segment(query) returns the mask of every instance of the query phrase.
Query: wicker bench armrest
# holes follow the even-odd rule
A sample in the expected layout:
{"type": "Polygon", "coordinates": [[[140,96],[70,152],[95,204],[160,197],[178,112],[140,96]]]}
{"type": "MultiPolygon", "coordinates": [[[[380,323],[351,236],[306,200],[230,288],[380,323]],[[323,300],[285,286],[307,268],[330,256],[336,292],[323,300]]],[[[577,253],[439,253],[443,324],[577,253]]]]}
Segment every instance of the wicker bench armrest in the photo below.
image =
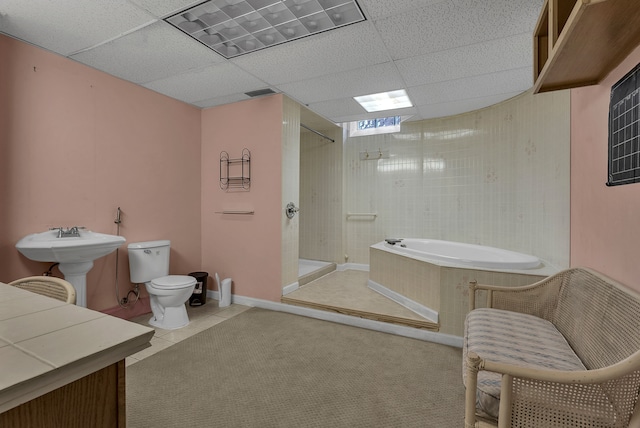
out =
{"type": "MultiPolygon", "coordinates": [[[[530,368],[481,359],[477,354],[470,352],[467,358],[467,391],[465,408],[465,427],[473,427],[476,421],[475,396],[478,372],[484,370],[502,374],[498,427],[510,427],[513,420],[517,420],[517,426],[541,426],[549,422],[543,422],[550,414],[562,415],[568,426],[574,426],[569,422],[573,417],[578,425],[602,417],[608,420],[624,421],[619,425],[609,425],[605,423],[601,426],[628,426],[629,420],[640,420],[640,407],[634,410],[634,406],[639,406],[640,362],[640,350],[625,360],[608,367],[593,370],[565,371],[530,368]],[[581,398],[576,402],[576,396],[581,398]]],[[[597,423],[589,426],[599,427],[597,423]]]]}
{"type": "Polygon", "coordinates": [[[477,308],[476,292],[481,291],[486,292],[486,307],[506,310],[529,314],[545,319],[550,320],[551,316],[556,308],[558,300],[558,295],[564,276],[560,273],[546,278],[529,285],[512,287],[480,284],[474,281],[469,283],[469,311],[477,308]]]}

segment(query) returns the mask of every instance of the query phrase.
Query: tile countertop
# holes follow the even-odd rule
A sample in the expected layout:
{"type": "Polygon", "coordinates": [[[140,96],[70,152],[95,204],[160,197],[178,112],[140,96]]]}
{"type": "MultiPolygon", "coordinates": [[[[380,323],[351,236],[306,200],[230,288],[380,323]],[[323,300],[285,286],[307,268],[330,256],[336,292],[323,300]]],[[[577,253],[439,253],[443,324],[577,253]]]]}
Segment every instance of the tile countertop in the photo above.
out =
{"type": "Polygon", "coordinates": [[[24,403],[117,362],[132,354],[150,346],[149,342],[154,333],[153,329],[92,310],[80,307],[0,283],[0,413],[24,403]]]}

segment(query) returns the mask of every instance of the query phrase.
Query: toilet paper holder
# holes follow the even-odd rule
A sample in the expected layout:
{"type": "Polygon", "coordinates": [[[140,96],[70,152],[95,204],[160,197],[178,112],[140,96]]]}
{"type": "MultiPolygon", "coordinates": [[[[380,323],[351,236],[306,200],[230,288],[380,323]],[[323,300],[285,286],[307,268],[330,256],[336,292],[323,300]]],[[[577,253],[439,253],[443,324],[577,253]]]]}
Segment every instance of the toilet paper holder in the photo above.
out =
{"type": "Polygon", "coordinates": [[[287,204],[285,211],[287,218],[291,219],[295,216],[296,212],[299,212],[299,208],[297,208],[293,202],[291,202],[287,204]]]}

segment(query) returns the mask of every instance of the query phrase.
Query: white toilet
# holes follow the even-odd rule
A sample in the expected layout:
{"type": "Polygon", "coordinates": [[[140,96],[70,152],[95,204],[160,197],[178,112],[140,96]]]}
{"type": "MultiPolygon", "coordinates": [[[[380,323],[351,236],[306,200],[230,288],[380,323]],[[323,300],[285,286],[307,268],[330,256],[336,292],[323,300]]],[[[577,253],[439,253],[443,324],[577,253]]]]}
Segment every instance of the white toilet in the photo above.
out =
{"type": "Polygon", "coordinates": [[[153,315],[149,322],[152,326],[169,330],[185,327],[189,322],[185,304],[193,292],[196,282],[196,278],[184,275],[169,275],[170,243],[169,239],[134,243],[128,245],[130,277],[132,283],[144,283],[146,289],[150,296],[150,303],[153,315]]]}

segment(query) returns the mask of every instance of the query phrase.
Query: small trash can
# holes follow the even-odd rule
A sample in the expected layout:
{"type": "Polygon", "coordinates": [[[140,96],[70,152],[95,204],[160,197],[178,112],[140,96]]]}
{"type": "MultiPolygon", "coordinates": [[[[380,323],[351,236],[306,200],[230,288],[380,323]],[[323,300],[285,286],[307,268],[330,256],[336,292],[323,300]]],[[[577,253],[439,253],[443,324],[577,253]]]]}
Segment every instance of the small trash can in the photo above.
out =
{"type": "Polygon", "coordinates": [[[208,272],[192,272],[187,275],[196,278],[196,284],[193,292],[189,299],[189,306],[200,306],[206,303],[207,286],[208,276],[208,272]]]}

